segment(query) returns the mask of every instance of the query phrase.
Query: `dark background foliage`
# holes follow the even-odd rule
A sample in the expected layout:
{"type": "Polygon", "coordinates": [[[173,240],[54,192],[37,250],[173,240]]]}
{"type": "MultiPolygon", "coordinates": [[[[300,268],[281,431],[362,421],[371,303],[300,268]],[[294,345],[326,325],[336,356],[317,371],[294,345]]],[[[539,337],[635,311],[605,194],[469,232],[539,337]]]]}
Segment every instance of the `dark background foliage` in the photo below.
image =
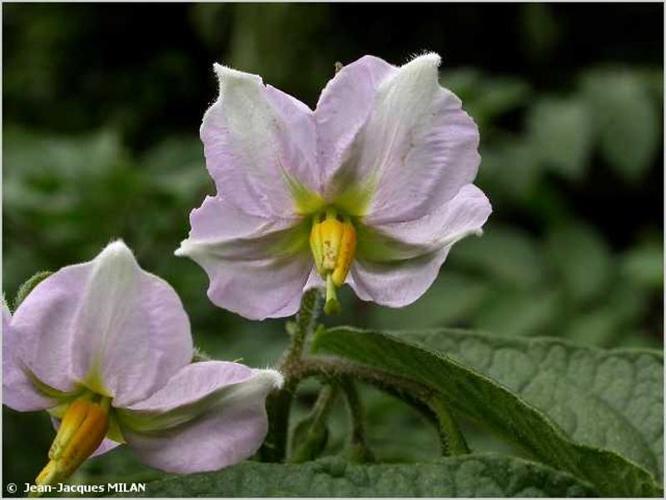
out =
{"type": "MultiPolygon", "coordinates": [[[[261,365],[273,363],[287,342],[281,321],[253,323],[215,307],[205,298],[206,276],[193,262],[173,257],[173,251],[188,232],[188,214],[213,188],[204,168],[198,129],[203,112],[217,94],[211,63],[215,61],[262,75],[265,80],[314,107],[320,90],[333,73],[334,62],[348,63],[368,52],[398,64],[427,49],[443,55],[441,83],[457,92],[481,128],[482,163],[478,183],[492,200],[495,209],[483,236],[458,243],[432,289],[417,304],[397,311],[362,303],[346,292],[344,314],[332,322],[383,327],[456,326],[486,330],[499,335],[549,335],[600,346],[658,346],[662,345],[663,131],[663,5],[633,4],[449,4],[3,4],[3,291],[10,302],[20,283],[36,272],[91,259],[111,239],[121,237],[134,249],[143,267],[166,278],[179,292],[190,315],[196,343],[213,356],[261,365]]],[[[436,441],[417,416],[394,400],[370,391],[363,395],[368,404],[372,444],[381,459],[403,461],[435,456],[436,441]]],[[[52,435],[46,415],[26,415],[3,409],[4,481],[30,481],[44,463],[52,435]]],[[[149,478],[153,472],[136,464],[124,449],[90,462],[75,478],[79,480],[149,478]]],[[[479,430],[472,441],[480,449],[496,449],[500,445],[479,430]]],[[[305,389],[302,403],[311,401],[313,391],[305,389]]],[[[333,438],[328,451],[334,452],[340,441],[333,438]]]]}

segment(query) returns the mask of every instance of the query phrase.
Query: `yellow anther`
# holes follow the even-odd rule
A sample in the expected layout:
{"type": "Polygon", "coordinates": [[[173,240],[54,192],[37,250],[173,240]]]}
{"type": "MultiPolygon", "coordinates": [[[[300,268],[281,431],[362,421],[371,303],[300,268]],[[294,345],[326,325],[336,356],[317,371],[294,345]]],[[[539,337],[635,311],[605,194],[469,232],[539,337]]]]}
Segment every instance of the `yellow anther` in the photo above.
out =
{"type": "Polygon", "coordinates": [[[70,404],[63,417],[57,433],[48,455],[50,460],[35,480],[38,485],[50,484],[67,478],[96,450],[103,440],[109,428],[109,420],[108,415],[110,403],[109,398],[103,398],[95,403],[90,396],[84,396],[70,404]]]}
{"type": "Polygon", "coordinates": [[[320,275],[326,282],[326,299],[325,312],[330,314],[339,311],[335,288],[343,285],[354,258],[356,247],[356,231],[349,217],[339,215],[335,209],[329,208],[326,213],[317,215],[313,222],[310,238],[310,245],[316,267],[320,275]]]}

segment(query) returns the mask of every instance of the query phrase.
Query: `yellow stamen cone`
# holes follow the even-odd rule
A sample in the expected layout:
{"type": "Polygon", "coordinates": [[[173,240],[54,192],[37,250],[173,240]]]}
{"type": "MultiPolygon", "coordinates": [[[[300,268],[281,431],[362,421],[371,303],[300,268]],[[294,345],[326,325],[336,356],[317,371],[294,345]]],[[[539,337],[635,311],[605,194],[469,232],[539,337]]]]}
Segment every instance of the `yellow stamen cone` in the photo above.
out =
{"type": "Polygon", "coordinates": [[[334,208],[328,208],[324,217],[320,215],[315,217],[310,235],[310,245],[315,265],[320,275],[326,282],[326,299],[324,310],[327,314],[333,314],[339,312],[340,307],[336,294],[336,288],[343,285],[354,258],[356,249],[356,231],[349,217],[340,216],[334,208]]]}
{"type": "Polygon", "coordinates": [[[109,426],[108,415],[110,400],[104,397],[101,402],[95,402],[85,397],[72,402],[61,420],[61,424],[49,452],[50,461],[38,475],[35,482],[39,485],[53,484],[55,482],[64,480],[73,474],[78,468],[100,445],[107,433],[109,426]]]}

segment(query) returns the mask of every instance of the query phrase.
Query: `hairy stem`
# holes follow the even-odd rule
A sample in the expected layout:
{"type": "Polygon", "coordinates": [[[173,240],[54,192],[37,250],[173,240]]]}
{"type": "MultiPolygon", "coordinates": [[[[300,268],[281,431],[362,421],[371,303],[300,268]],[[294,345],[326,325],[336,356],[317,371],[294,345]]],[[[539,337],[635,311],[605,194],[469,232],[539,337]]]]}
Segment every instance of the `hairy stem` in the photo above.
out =
{"type": "MultiPolygon", "coordinates": [[[[269,395],[266,406],[269,417],[269,427],[267,436],[259,454],[260,460],[270,462],[283,462],[286,457],[291,403],[299,383],[304,379],[311,377],[321,378],[324,383],[341,387],[345,395],[352,425],[350,449],[355,451],[359,461],[371,461],[372,457],[365,438],[362,406],[353,381],[358,380],[374,386],[405,401],[430,419],[436,425],[444,455],[470,453],[466,442],[455,421],[445,404],[433,390],[422,384],[371,368],[334,358],[316,357],[303,357],[306,341],[318,327],[318,320],[322,310],[324,299],[321,289],[312,289],[304,294],[299,312],[293,322],[288,323],[287,329],[292,341],[278,366],[285,378],[284,388],[269,395]]],[[[322,391],[312,411],[318,427],[323,425],[333,400],[335,391],[332,387],[322,391]]]]}
{"type": "Polygon", "coordinates": [[[266,462],[279,462],[284,460],[286,454],[287,436],[289,421],[289,413],[295,384],[286,383],[282,389],[273,393],[267,398],[266,405],[269,426],[267,435],[259,453],[260,460],[266,462]]]}
{"type": "Polygon", "coordinates": [[[413,406],[436,426],[444,455],[455,455],[469,453],[469,448],[456,422],[437,393],[431,389],[419,383],[360,365],[341,360],[325,358],[304,358],[299,364],[293,374],[294,378],[301,379],[314,376],[336,381],[345,389],[345,381],[358,380],[376,387],[383,391],[393,395],[413,406]]]}
{"type": "Polygon", "coordinates": [[[360,462],[362,463],[374,461],[374,457],[368,445],[365,434],[363,407],[355,384],[352,379],[346,378],[341,381],[341,386],[344,393],[352,429],[349,445],[349,453],[350,459],[354,462],[360,462]]]}
{"type": "Polygon", "coordinates": [[[465,439],[459,428],[457,423],[449,411],[444,401],[439,396],[434,396],[429,400],[428,405],[436,417],[436,422],[443,456],[457,455],[471,453],[465,439]]]}
{"type": "Polygon", "coordinates": [[[271,394],[267,399],[266,407],[269,418],[269,427],[266,439],[259,453],[260,459],[267,462],[280,462],[284,460],[286,455],[290,409],[292,400],[300,379],[292,376],[293,368],[300,363],[307,337],[315,331],[322,308],[323,298],[320,289],[313,289],[306,292],[303,296],[300,309],[293,323],[287,324],[287,330],[291,337],[291,342],[278,367],[285,377],[285,382],[282,389],[271,394]]]}
{"type": "Polygon", "coordinates": [[[295,318],[295,323],[292,323],[288,329],[291,336],[291,343],[282,364],[286,365],[292,362],[297,362],[302,356],[307,337],[313,333],[316,328],[322,311],[323,297],[321,290],[317,289],[310,289],[303,296],[300,309],[295,318]]]}
{"type": "Polygon", "coordinates": [[[321,390],[311,412],[297,427],[296,432],[299,426],[304,426],[304,432],[302,435],[297,432],[299,441],[293,448],[289,462],[299,463],[314,459],[323,449],[327,440],[327,434],[326,421],[332,406],[336,399],[338,392],[338,385],[326,384],[321,390]]]}
{"type": "Polygon", "coordinates": [[[324,379],[331,379],[339,383],[348,378],[362,381],[409,401],[428,401],[434,394],[432,390],[418,383],[377,370],[342,360],[316,357],[318,358],[304,358],[296,365],[292,366],[291,377],[300,380],[311,377],[320,377],[324,379]]]}

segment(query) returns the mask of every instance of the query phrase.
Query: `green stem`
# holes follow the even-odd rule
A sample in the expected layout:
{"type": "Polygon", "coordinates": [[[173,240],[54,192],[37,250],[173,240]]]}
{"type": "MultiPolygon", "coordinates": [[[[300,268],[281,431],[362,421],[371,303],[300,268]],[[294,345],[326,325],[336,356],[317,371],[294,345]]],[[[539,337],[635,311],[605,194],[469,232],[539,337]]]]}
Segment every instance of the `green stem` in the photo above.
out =
{"type": "Polygon", "coordinates": [[[321,427],[325,422],[332,405],[336,398],[338,393],[338,387],[327,383],[322,389],[319,394],[312,411],[313,423],[312,427],[321,427]]]}
{"type": "Polygon", "coordinates": [[[436,417],[436,422],[442,450],[442,454],[445,456],[466,454],[471,453],[464,437],[459,428],[458,424],[449,411],[445,403],[440,397],[434,396],[429,400],[428,405],[436,417]]]}
{"type": "Polygon", "coordinates": [[[322,309],[323,297],[320,289],[311,289],[304,294],[301,303],[300,309],[296,316],[294,325],[290,332],[292,338],[290,347],[282,364],[286,365],[292,362],[297,362],[302,356],[307,337],[313,333],[316,328],[322,309]]]}
{"type": "Polygon", "coordinates": [[[302,441],[295,444],[292,455],[289,461],[295,463],[301,463],[315,458],[322,450],[325,445],[327,438],[326,422],[332,406],[338,394],[338,387],[331,384],[327,384],[321,390],[311,412],[299,425],[308,426],[302,441]]]}
{"type": "Polygon", "coordinates": [[[362,381],[418,405],[419,401],[429,401],[434,394],[432,390],[418,383],[377,370],[338,359],[320,358],[302,358],[298,364],[291,367],[290,377],[299,381],[311,377],[321,377],[325,379],[331,379],[339,383],[348,378],[362,381]]]}
{"type": "MultiPolygon", "coordinates": [[[[374,386],[407,402],[434,421],[438,431],[444,455],[469,453],[469,449],[456,423],[443,402],[432,389],[419,383],[347,361],[325,358],[303,358],[303,353],[308,336],[313,334],[317,327],[324,300],[321,289],[313,289],[305,293],[295,321],[286,325],[292,341],[278,366],[286,379],[282,389],[273,393],[268,397],[266,406],[269,417],[269,427],[267,436],[259,453],[261,461],[280,462],[285,460],[287,449],[290,407],[298,385],[305,378],[318,377],[332,384],[339,384],[344,390],[352,424],[351,449],[356,449],[359,460],[368,461],[373,459],[365,438],[362,407],[353,380],[359,380],[374,386]]],[[[323,390],[313,410],[316,414],[318,425],[323,424],[334,396],[323,390]]]]}
{"type": "Polygon", "coordinates": [[[323,298],[320,290],[313,289],[306,292],[303,296],[300,309],[294,323],[288,324],[288,331],[291,336],[291,342],[278,367],[285,377],[285,382],[282,389],[271,394],[267,399],[266,407],[269,418],[269,427],[267,435],[259,454],[262,461],[271,462],[282,462],[286,456],[290,409],[292,400],[300,379],[292,376],[293,367],[299,365],[307,337],[313,333],[317,325],[322,308],[323,298]]]}
{"type": "Polygon", "coordinates": [[[293,377],[299,380],[312,376],[316,376],[335,381],[344,385],[345,380],[359,380],[374,386],[385,392],[393,395],[413,406],[435,424],[442,446],[443,453],[455,455],[469,453],[466,442],[455,421],[436,392],[426,386],[416,382],[360,365],[341,360],[324,358],[306,358],[301,361],[292,374],[293,377]]]}
{"type": "Polygon", "coordinates": [[[346,377],[341,383],[347,405],[352,430],[349,445],[349,458],[354,462],[362,463],[373,462],[374,457],[367,443],[365,435],[363,407],[355,383],[350,379],[346,377]]]}
{"type": "Polygon", "coordinates": [[[279,391],[272,393],[267,399],[266,404],[269,426],[267,436],[259,452],[260,460],[266,462],[280,462],[284,460],[286,454],[287,440],[287,433],[289,422],[289,413],[295,385],[286,382],[283,388],[279,391]]]}

